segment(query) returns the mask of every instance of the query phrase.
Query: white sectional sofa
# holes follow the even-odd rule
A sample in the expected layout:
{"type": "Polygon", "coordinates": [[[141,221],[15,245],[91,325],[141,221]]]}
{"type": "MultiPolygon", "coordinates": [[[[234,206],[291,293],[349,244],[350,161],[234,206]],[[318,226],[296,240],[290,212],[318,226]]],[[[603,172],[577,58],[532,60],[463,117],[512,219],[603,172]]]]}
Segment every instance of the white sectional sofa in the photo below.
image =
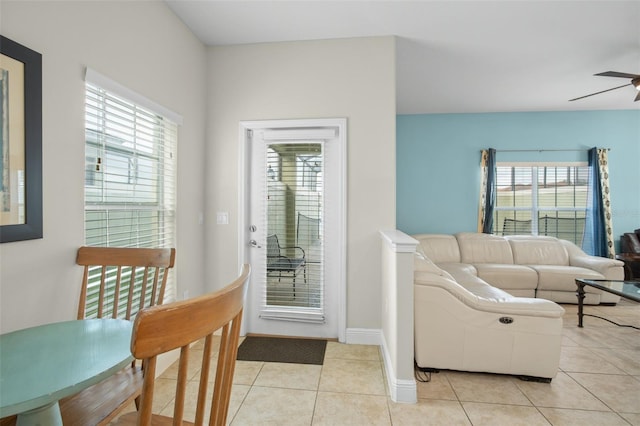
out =
{"type": "MultiPolygon", "coordinates": [[[[455,235],[441,235],[423,234],[412,236],[419,242],[414,269],[415,337],[415,359],[418,367],[429,369],[444,369],[498,373],[532,377],[549,381],[557,374],[559,363],[564,309],[555,302],[577,303],[575,280],[576,277],[619,279],[623,276],[622,262],[589,256],[573,244],[550,237],[536,237],[530,236],[504,237],[472,233],[460,233],[455,235]]],[[[616,303],[618,298],[608,293],[603,294],[594,290],[587,295],[586,303],[616,303]]]]}
{"type": "MultiPolygon", "coordinates": [[[[541,236],[510,236],[504,237],[479,233],[459,233],[454,235],[422,234],[412,236],[419,241],[424,255],[439,267],[456,277],[461,274],[472,274],[494,287],[504,290],[514,296],[542,298],[560,303],[577,303],[575,278],[623,280],[624,276],[624,263],[617,260],[588,255],[571,242],[551,237],[541,236]]],[[[588,287],[584,304],[614,303],[619,302],[619,296],[588,287]]]]}

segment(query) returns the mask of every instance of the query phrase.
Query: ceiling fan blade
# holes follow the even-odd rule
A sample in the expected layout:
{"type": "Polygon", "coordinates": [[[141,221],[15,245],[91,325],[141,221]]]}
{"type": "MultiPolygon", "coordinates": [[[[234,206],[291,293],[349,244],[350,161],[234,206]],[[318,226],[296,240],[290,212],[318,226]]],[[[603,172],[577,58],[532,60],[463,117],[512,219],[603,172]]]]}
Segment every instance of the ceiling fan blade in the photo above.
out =
{"type": "Polygon", "coordinates": [[[603,93],[618,89],[624,87],[632,85],[630,83],[628,84],[622,85],[620,86],[605,90],[593,93],[583,96],[576,98],[568,100],[570,101],[574,101],[582,99],[588,97],[603,93]]]}
{"type": "Polygon", "coordinates": [[[640,90],[635,98],[634,102],[640,101],[640,90]]]}
{"type": "Polygon", "coordinates": [[[601,76],[616,77],[634,79],[632,78],[640,77],[640,75],[635,75],[626,73],[622,73],[613,71],[606,71],[608,72],[604,72],[600,73],[594,75],[597,76],[601,76]]]}

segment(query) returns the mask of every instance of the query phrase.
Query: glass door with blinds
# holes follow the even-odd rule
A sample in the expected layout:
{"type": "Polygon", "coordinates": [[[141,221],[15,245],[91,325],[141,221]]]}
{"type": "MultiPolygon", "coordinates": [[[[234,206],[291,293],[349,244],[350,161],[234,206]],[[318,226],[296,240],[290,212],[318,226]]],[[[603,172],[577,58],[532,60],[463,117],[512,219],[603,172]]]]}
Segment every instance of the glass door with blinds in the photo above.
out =
{"type": "Polygon", "coordinates": [[[309,319],[323,320],[323,250],[322,239],[323,205],[323,143],[305,142],[279,143],[267,143],[266,158],[267,171],[266,188],[266,207],[265,225],[267,234],[266,267],[266,307],[296,307],[293,315],[302,316],[309,319]]]}
{"type": "Polygon", "coordinates": [[[248,307],[249,315],[247,325],[249,333],[319,337],[338,337],[337,326],[340,286],[341,243],[339,238],[341,203],[336,196],[342,181],[341,174],[337,172],[341,161],[336,127],[323,128],[287,129],[262,129],[250,132],[250,187],[248,247],[252,273],[248,307]]]}

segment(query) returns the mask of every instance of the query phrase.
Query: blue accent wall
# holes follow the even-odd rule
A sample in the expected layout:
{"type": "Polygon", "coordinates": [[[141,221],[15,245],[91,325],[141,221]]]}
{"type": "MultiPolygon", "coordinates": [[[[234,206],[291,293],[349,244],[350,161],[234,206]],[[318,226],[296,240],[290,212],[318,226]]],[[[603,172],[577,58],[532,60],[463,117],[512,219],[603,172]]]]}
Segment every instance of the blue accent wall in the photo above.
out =
{"type": "Polygon", "coordinates": [[[443,233],[450,234],[463,231],[476,231],[480,188],[480,150],[491,147],[499,150],[569,150],[564,152],[498,152],[498,161],[587,161],[587,150],[593,146],[609,148],[609,165],[614,234],[617,241],[622,233],[640,228],[640,110],[609,111],[533,112],[468,114],[398,115],[397,120],[397,198],[396,202],[397,228],[409,234],[424,233],[443,233]]]}

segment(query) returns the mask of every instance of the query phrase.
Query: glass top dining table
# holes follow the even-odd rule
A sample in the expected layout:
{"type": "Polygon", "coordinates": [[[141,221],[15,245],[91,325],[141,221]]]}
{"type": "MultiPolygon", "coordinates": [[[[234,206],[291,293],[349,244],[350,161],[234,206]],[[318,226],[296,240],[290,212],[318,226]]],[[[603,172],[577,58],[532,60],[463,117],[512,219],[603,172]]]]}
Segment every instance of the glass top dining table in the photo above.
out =
{"type": "Polygon", "coordinates": [[[0,335],[0,418],[18,414],[18,425],[62,425],[58,401],[67,396],[72,395],[114,374],[133,360],[130,350],[132,325],[130,321],[115,319],[91,319],[60,322],[33,327],[0,335]]]}

